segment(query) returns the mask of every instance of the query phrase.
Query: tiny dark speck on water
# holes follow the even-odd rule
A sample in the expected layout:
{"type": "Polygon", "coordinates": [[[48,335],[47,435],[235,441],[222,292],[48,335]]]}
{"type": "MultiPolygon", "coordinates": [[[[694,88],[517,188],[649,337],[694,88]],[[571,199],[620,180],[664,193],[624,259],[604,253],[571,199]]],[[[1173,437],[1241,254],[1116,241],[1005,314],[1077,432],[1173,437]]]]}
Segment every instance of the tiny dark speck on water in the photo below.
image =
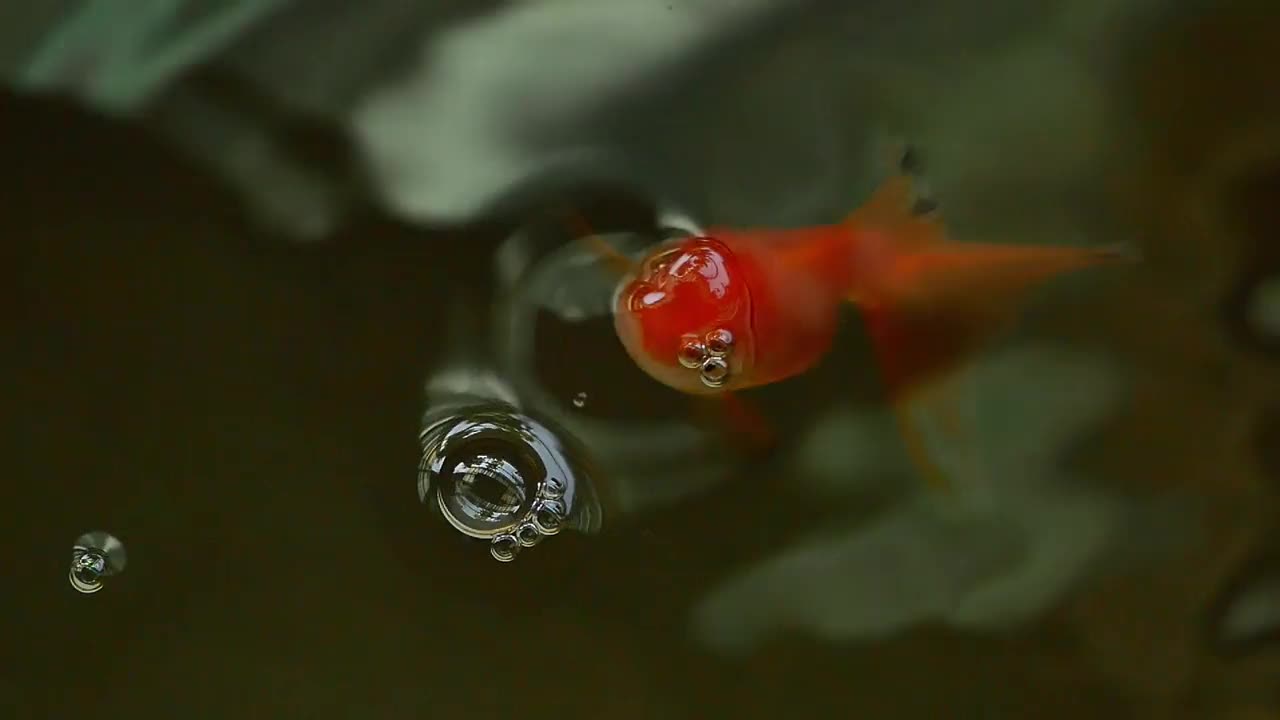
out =
{"type": "Polygon", "coordinates": [[[919,216],[928,215],[938,210],[939,204],[934,198],[928,197],[920,197],[915,200],[912,209],[912,214],[919,216]]]}
{"type": "Polygon", "coordinates": [[[899,164],[900,170],[904,173],[912,175],[920,174],[924,168],[918,150],[913,146],[908,145],[903,149],[899,164]]]}

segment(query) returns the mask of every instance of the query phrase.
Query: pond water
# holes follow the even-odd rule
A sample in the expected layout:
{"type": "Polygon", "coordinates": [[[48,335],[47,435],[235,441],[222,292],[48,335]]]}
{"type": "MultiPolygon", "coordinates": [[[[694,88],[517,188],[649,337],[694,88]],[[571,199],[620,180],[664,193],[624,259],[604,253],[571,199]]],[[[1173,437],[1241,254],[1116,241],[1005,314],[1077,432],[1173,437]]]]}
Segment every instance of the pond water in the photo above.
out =
{"type": "MultiPolygon", "coordinates": [[[[1017,172],[973,160],[927,123],[919,125],[926,168],[953,161],[972,171],[938,170],[940,204],[962,230],[1004,230],[1036,243],[1099,228],[1100,240],[1133,237],[1144,263],[1057,283],[1029,303],[1018,325],[964,368],[981,404],[965,450],[983,461],[983,479],[939,494],[921,484],[894,429],[862,319],[850,309],[821,365],[798,377],[741,394],[771,436],[762,447],[735,435],[719,401],[685,397],[645,376],[619,344],[608,309],[614,283],[564,208],[625,252],[640,253],[672,231],[655,217],[674,208],[639,181],[533,183],[465,223],[431,223],[363,196],[324,238],[300,243],[225,177],[148,121],[108,120],[63,99],[8,94],[0,100],[9,168],[3,183],[5,473],[0,694],[15,701],[16,717],[582,718],[823,717],[961,718],[1264,718],[1280,712],[1280,529],[1275,308],[1280,106],[1263,88],[1278,26],[1259,8],[1241,4],[1152,26],[1108,83],[1127,89],[1102,156],[1076,167],[1065,150],[1020,205],[1017,172]],[[484,410],[505,442],[441,454],[429,483],[419,478],[424,418],[476,420],[484,410]],[[567,513],[564,530],[523,536],[515,527],[552,528],[548,507],[567,513]],[[466,390],[451,406],[440,387],[466,390]]],[[[694,216],[766,217],[770,182],[754,181],[741,199],[724,190],[731,163],[709,169],[705,192],[688,176],[674,181],[694,216]]],[[[303,158],[348,157],[340,133],[305,131],[295,140],[303,158]]],[[[822,218],[826,195],[771,215],[822,218]]],[[[1076,132],[1044,125],[1044,144],[1079,142],[1076,132]]],[[[988,156],[1040,146],[1017,137],[988,156]]]]}

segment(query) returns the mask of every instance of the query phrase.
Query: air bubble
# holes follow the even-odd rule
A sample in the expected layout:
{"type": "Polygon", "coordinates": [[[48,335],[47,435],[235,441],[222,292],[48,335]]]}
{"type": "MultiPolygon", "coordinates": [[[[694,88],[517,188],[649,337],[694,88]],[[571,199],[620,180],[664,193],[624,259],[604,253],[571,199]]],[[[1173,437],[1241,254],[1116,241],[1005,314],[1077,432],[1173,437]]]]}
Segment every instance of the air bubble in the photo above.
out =
{"type": "Polygon", "coordinates": [[[522,549],[532,547],[567,527],[593,533],[599,514],[576,514],[583,501],[582,488],[569,467],[567,449],[548,427],[506,405],[477,405],[466,412],[436,420],[426,417],[420,437],[424,451],[418,467],[418,499],[460,533],[487,543],[494,558],[504,563],[514,560],[522,549]]]}
{"type": "Polygon", "coordinates": [[[464,439],[444,461],[445,472],[438,481],[438,494],[441,510],[456,528],[480,538],[505,531],[515,525],[533,500],[530,484],[538,481],[535,465],[527,456],[524,446],[515,442],[498,441],[481,436],[473,439],[464,439]]]}
{"type": "Polygon", "coordinates": [[[733,344],[733,336],[730,331],[723,329],[717,329],[707,334],[705,341],[705,346],[707,351],[711,356],[718,357],[725,357],[730,351],[733,344]]]}
{"type": "Polygon", "coordinates": [[[565,489],[565,485],[563,481],[556,477],[548,477],[545,481],[540,492],[541,497],[552,499],[559,499],[564,495],[565,489]]]}
{"type": "Polygon", "coordinates": [[[537,545],[542,539],[542,535],[537,526],[533,523],[524,523],[516,531],[515,535],[517,540],[522,547],[528,548],[537,545]]]}
{"type": "Polygon", "coordinates": [[[729,374],[729,367],[727,362],[723,358],[715,357],[710,357],[701,365],[701,378],[704,385],[711,388],[718,388],[723,386],[727,382],[729,374]]]}
{"type": "Polygon", "coordinates": [[[708,357],[708,352],[705,346],[694,337],[684,339],[679,349],[677,355],[678,362],[683,366],[689,369],[698,369],[708,357]]]}
{"type": "Polygon", "coordinates": [[[538,503],[535,507],[532,520],[543,535],[555,535],[563,528],[565,520],[565,508],[559,501],[547,500],[538,503]]]}
{"type": "Polygon", "coordinates": [[[104,579],[118,574],[124,570],[127,561],[127,557],[123,543],[111,534],[101,531],[95,531],[80,535],[73,546],[68,579],[74,590],[84,594],[93,594],[102,589],[104,579]]]}
{"type": "Polygon", "coordinates": [[[572,400],[573,407],[581,409],[585,407],[587,402],[587,392],[578,392],[572,400]]]}
{"type": "Polygon", "coordinates": [[[514,559],[520,548],[518,540],[512,535],[501,535],[493,539],[490,546],[491,554],[495,559],[501,562],[510,562],[514,559]]]}

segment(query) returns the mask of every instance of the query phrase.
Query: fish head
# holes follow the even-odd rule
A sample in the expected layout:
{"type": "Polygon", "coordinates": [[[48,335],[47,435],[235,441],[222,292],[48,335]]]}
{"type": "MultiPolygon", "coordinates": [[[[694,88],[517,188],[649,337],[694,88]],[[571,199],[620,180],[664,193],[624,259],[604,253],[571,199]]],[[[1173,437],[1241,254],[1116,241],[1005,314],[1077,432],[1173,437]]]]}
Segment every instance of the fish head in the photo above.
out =
{"type": "Polygon", "coordinates": [[[646,257],[638,268],[621,281],[613,302],[616,333],[628,353],[640,368],[659,382],[687,394],[710,395],[748,386],[754,358],[751,293],[742,262],[723,241],[708,236],[689,236],[664,243],[646,257]]]}

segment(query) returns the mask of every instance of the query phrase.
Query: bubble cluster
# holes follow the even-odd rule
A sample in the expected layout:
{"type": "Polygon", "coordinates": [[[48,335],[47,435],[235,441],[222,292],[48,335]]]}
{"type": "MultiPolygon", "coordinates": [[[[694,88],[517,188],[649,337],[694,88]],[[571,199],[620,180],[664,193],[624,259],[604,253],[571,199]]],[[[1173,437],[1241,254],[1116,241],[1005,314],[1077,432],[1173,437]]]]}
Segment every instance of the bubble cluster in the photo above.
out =
{"type": "Polygon", "coordinates": [[[468,536],[490,542],[490,554],[500,562],[510,562],[524,549],[530,549],[568,526],[577,478],[559,438],[541,423],[515,412],[514,408],[496,407],[447,417],[426,426],[422,433],[423,456],[419,466],[418,488],[420,500],[438,512],[456,530],[468,536]]]}

